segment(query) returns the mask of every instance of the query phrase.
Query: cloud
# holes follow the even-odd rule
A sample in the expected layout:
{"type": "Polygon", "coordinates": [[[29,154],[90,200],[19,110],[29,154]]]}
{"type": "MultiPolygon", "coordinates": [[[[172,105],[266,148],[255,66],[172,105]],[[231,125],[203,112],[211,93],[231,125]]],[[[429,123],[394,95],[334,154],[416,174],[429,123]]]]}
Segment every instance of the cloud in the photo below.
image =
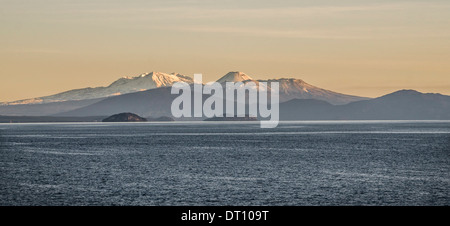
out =
{"type": "Polygon", "coordinates": [[[169,25],[165,26],[146,26],[147,29],[166,31],[186,32],[207,33],[212,33],[232,35],[238,35],[258,37],[291,38],[316,39],[354,40],[392,39],[431,38],[446,38],[450,37],[450,33],[444,30],[434,31],[433,33],[421,32],[422,30],[415,30],[405,26],[397,26],[393,25],[389,26],[370,27],[360,26],[333,27],[311,28],[286,28],[282,29],[271,26],[255,27],[249,26],[245,27],[241,26],[229,26],[195,25],[174,26],[169,25]]]}
{"type": "Polygon", "coordinates": [[[237,8],[238,4],[230,1],[229,5],[220,7],[209,4],[200,4],[204,0],[193,0],[193,4],[180,4],[168,7],[163,4],[151,4],[144,1],[139,8],[137,4],[100,4],[96,2],[73,3],[74,7],[64,4],[58,8],[46,6],[38,10],[30,7],[4,11],[5,14],[18,13],[31,13],[48,22],[64,25],[69,22],[71,26],[90,25],[136,29],[143,31],[150,30],[208,33],[218,33],[262,37],[295,38],[331,39],[364,39],[424,37],[431,38],[449,37],[450,34],[447,29],[443,29],[442,21],[449,22],[450,17],[440,15],[450,8],[450,2],[438,2],[434,1],[422,2],[362,3],[357,1],[356,5],[336,5],[279,7],[261,7],[259,3],[250,8],[237,8]]]}
{"type": "Polygon", "coordinates": [[[79,14],[95,16],[116,16],[120,18],[125,17],[129,19],[142,19],[165,15],[174,18],[251,18],[293,18],[309,16],[329,16],[337,14],[356,12],[370,12],[400,10],[407,10],[416,9],[420,10],[433,8],[435,9],[450,8],[450,3],[444,2],[437,3],[435,2],[395,2],[391,3],[348,5],[332,5],[314,6],[264,7],[242,8],[231,2],[225,7],[221,7],[212,5],[196,4],[182,4],[174,7],[156,6],[152,4],[142,4],[138,6],[135,4],[95,4],[94,1],[89,3],[80,3],[75,5],[63,4],[58,7],[52,6],[35,8],[31,7],[22,7],[5,10],[4,13],[21,13],[58,14],[64,15],[69,14],[79,14]]]}
{"type": "Polygon", "coordinates": [[[206,26],[154,26],[150,29],[189,32],[212,33],[219,33],[250,36],[267,37],[290,38],[300,38],[323,39],[360,39],[369,38],[361,35],[347,35],[339,33],[331,32],[328,30],[319,30],[321,29],[313,30],[279,30],[268,28],[256,28],[234,27],[228,27],[206,26]]]}

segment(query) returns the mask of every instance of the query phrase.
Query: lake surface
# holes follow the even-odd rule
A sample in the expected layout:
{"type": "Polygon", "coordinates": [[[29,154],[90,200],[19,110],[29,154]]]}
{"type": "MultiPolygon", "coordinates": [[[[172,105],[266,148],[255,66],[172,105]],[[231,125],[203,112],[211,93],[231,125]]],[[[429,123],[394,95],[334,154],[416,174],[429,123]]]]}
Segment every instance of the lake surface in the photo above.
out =
{"type": "Polygon", "coordinates": [[[261,129],[258,122],[195,122],[173,123],[101,123],[33,124],[0,124],[0,205],[296,205],[450,205],[450,121],[342,121],[319,122],[283,122],[275,129],[261,129]]]}

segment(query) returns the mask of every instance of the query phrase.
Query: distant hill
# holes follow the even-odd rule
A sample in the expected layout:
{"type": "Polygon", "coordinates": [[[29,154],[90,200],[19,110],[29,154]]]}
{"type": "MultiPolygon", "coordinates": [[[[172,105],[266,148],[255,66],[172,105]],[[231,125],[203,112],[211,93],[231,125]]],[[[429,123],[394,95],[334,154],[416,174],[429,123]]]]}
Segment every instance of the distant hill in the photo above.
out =
{"type": "Polygon", "coordinates": [[[344,105],[332,105],[322,101],[314,100],[293,100],[286,102],[280,104],[280,119],[283,120],[445,120],[450,119],[450,96],[430,93],[422,93],[412,90],[402,90],[374,99],[354,102],[344,105]]]}
{"type": "MultiPolygon", "coordinates": [[[[402,90],[374,99],[354,102],[344,105],[333,105],[323,100],[309,99],[294,99],[286,102],[280,103],[280,120],[365,120],[363,119],[374,120],[417,120],[450,119],[450,97],[439,94],[426,94],[411,90],[402,90]]],[[[60,116],[79,116],[102,115],[109,115],[119,111],[127,111],[148,117],[171,116],[171,102],[177,95],[171,95],[169,86],[161,88],[109,98],[85,107],[57,115],[60,116]]],[[[188,118],[187,120],[198,120],[200,119],[188,118]]],[[[203,100],[210,96],[204,95],[203,100]]]]}
{"type": "Polygon", "coordinates": [[[152,117],[171,116],[171,104],[176,95],[171,95],[171,87],[162,87],[159,88],[138,92],[107,98],[94,104],[70,111],[56,114],[56,116],[79,116],[102,115],[111,115],[120,112],[132,112],[143,117],[152,117]]]}
{"type": "MultiPolygon", "coordinates": [[[[280,120],[450,120],[450,96],[432,93],[422,93],[412,90],[401,90],[375,99],[359,101],[343,105],[333,105],[323,100],[309,99],[294,99],[286,102],[280,103],[279,107],[280,111],[280,120]]],[[[171,104],[176,95],[170,95],[170,87],[164,87],[155,89],[108,98],[78,109],[63,113],[58,114],[53,117],[36,117],[0,116],[0,122],[28,122],[77,121],[92,121],[99,120],[98,115],[111,115],[117,112],[133,112],[144,117],[148,117],[150,121],[160,121],[171,120],[171,104]]],[[[205,116],[201,118],[178,118],[175,120],[204,120],[205,116]]],[[[246,106],[246,114],[248,114],[248,106],[246,106]]],[[[210,96],[204,95],[203,100],[210,96]]]]}
{"type": "Polygon", "coordinates": [[[385,95],[381,97],[370,100],[354,102],[343,106],[337,106],[337,114],[344,119],[348,118],[355,119],[393,119],[391,120],[400,119],[406,120],[411,119],[417,120],[424,119],[450,119],[450,96],[432,93],[423,93],[413,90],[401,90],[399,91],[385,95]]]}
{"type": "Polygon", "coordinates": [[[280,104],[280,120],[322,120],[338,119],[338,117],[331,112],[335,110],[335,106],[327,102],[321,100],[309,99],[294,99],[280,104]]]}

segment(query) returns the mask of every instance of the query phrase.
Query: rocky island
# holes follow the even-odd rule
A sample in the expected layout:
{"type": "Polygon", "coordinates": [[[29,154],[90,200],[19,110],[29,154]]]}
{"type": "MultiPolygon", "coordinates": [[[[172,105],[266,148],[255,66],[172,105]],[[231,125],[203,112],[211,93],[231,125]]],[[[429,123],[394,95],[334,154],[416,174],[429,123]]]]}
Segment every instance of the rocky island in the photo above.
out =
{"type": "Polygon", "coordinates": [[[146,122],[147,120],[148,119],[144,118],[132,113],[118,113],[120,114],[116,114],[102,120],[102,122],[146,122]]]}

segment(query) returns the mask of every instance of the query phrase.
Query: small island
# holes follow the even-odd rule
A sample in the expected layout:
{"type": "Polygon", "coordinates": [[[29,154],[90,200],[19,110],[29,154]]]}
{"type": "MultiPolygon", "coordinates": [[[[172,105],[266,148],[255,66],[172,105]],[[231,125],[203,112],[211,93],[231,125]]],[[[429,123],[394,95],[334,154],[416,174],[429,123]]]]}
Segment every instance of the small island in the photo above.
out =
{"type": "Polygon", "coordinates": [[[102,120],[102,122],[146,122],[147,120],[148,119],[144,118],[132,113],[118,113],[120,114],[116,114],[102,120]]]}
{"type": "Polygon", "coordinates": [[[258,121],[258,119],[256,117],[247,115],[243,116],[238,116],[234,115],[233,117],[228,117],[230,116],[223,115],[223,117],[214,117],[205,119],[204,121],[258,121]]]}

